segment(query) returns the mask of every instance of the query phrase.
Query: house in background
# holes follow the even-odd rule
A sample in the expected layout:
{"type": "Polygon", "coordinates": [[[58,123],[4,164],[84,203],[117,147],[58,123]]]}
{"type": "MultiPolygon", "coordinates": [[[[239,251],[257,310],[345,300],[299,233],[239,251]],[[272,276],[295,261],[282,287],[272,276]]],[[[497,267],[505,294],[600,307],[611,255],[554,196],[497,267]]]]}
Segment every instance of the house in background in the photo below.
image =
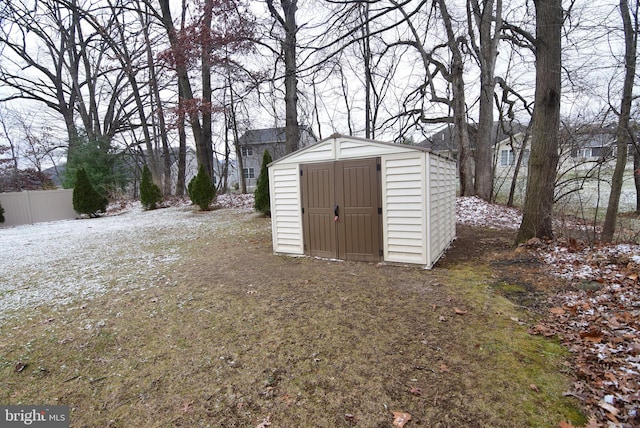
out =
{"type": "MultiPolygon", "coordinates": [[[[493,123],[491,139],[495,152],[494,156],[505,156],[505,162],[508,162],[509,156],[506,152],[502,153],[503,149],[511,144],[514,144],[514,140],[518,138],[522,139],[527,127],[517,122],[507,123],[502,123],[498,121],[493,123]]],[[[438,154],[458,160],[458,144],[454,134],[454,125],[448,123],[446,126],[423,141],[417,144],[417,146],[426,148],[438,154]]],[[[475,150],[477,138],[477,126],[470,124],[468,129],[471,151],[475,150]]]]}
{"type": "MultiPolygon", "coordinates": [[[[260,172],[264,151],[269,149],[273,162],[286,154],[286,135],[284,126],[276,128],[269,128],[249,130],[244,133],[239,139],[240,150],[243,164],[243,169],[242,173],[246,181],[247,189],[254,189],[260,172]]],[[[304,127],[300,127],[300,141],[299,148],[304,148],[318,141],[312,132],[310,128],[304,127]]]]}

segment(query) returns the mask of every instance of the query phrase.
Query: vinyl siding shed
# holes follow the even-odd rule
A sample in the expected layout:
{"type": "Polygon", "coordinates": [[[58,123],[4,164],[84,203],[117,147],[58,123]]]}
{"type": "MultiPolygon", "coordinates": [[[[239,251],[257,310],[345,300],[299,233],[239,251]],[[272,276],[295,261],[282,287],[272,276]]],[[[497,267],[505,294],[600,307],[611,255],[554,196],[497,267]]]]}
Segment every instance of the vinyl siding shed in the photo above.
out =
{"type": "Polygon", "coordinates": [[[431,269],[455,238],[455,210],[456,166],[454,161],[419,147],[387,143],[335,134],[324,140],[279,159],[269,165],[273,250],[276,254],[316,256],[339,259],[419,264],[431,269]]]}

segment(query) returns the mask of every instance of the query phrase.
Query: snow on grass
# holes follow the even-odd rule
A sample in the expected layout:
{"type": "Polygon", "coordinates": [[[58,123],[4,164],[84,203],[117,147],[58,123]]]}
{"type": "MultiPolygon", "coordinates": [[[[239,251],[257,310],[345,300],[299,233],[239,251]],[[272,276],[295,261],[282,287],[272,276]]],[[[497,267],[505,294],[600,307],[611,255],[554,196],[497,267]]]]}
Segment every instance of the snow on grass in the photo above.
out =
{"type": "MultiPolygon", "coordinates": [[[[110,206],[109,215],[98,219],[51,222],[0,229],[0,319],[15,311],[45,304],[63,303],[88,298],[97,293],[128,288],[143,288],[152,284],[172,282],[159,273],[172,263],[180,262],[182,257],[175,244],[187,242],[202,233],[231,233],[241,216],[253,213],[253,194],[233,195],[218,195],[215,208],[231,208],[237,215],[226,216],[213,213],[199,213],[186,201],[175,202],[173,207],[144,212],[139,203],[121,202],[110,206]]],[[[552,274],[571,280],[594,279],[607,273],[607,263],[594,263],[597,258],[617,260],[624,256],[629,260],[640,264],[640,245],[619,245],[614,247],[600,247],[597,252],[585,247],[580,253],[561,246],[546,248],[541,256],[552,274]]],[[[515,230],[522,219],[518,209],[488,203],[475,197],[457,197],[456,210],[457,222],[461,224],[515,230]]]]}
{"type": "Polygon", "coordinates": [[[216,207],[221,208],[231,207],[232,214],[222,214],[216,211],[203,213],[183,204],[173,207],[144,212],[139,203],[123,203],[109,209],[109,215],[100,218],[51,222],[0,229],[0,320],[19,311],[43,305],[57,305],[90,298],[105,292],[147,287],[152,284],[171,284],[173,280],[160,273],[170,271],[171,264],[182,261],[179,245],[205,234],[212,235],[230,233],[253,209],[252,195],[235,197],[220,195],[216,207]]]}

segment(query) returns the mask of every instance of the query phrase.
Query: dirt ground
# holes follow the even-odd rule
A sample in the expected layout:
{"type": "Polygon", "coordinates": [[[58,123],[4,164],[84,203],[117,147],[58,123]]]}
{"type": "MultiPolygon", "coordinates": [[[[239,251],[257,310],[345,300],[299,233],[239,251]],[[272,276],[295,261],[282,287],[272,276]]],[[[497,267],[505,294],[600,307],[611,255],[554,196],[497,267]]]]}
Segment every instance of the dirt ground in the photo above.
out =
{"type": "Polygon", "coordinates": [[[242,232],[197,238],[181,244],[180,250],[189,256],[163,275],[169,280],[154,287],[103,296],[63,308],[39,308],[30,315],[0,326],[0,402],[70,405],[72,427],[200,427],[393,427],[394,411],[412,415],[405,427],[556,427],[560,422],[585,423],[576,400],[563,395],[571,381],[566,352],[557,341],[527,334],[540,309],[537,295],[550,285],[541,278],[535,261],[514,253],[512,232],[459,226],[457,240],[431,272],[414,266],[393,266],[272,255],[269,219],[228,209],[199,214],[206,216],[235,216],[242,232]]]}

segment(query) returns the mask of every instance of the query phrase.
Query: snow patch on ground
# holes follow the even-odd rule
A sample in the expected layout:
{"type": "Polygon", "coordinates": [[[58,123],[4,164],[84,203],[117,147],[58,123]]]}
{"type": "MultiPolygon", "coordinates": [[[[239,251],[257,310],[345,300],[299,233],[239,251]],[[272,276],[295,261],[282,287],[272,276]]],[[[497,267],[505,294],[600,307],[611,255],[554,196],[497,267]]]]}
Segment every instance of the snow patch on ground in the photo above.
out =
{"type": "Polygon", "coordinates": [[[459,197],[456,201],[456,219],[458,223],[474,226],[479,226],[493,228],[502,228],[514,230],[518,228],[522,219],[522,214],[518,209],[496,204],[491,204],[477,197],[459,197]]]}
{"type": "MultiPolygon", "coordinates": [[[[176,201],[175,206],[144,212],[139,202],[122,201],[110,205],[106,215],[100,218],[39,223],[0,229],[0,320],[25,309],[46,305],[59,305],[90,298],[104,293],[161,284],[172,285],[172,280],[160,274],[167,266],[180,261],[182,257],[171,242],[195,239],[198,233],[226,233],[238,220],[232,216],[213,216],[201,213],[187,202],[176,201]]],[[[228,208],[239,214],[253,213],[253,195],[220,195],[214,208],[228,208]]]]}

